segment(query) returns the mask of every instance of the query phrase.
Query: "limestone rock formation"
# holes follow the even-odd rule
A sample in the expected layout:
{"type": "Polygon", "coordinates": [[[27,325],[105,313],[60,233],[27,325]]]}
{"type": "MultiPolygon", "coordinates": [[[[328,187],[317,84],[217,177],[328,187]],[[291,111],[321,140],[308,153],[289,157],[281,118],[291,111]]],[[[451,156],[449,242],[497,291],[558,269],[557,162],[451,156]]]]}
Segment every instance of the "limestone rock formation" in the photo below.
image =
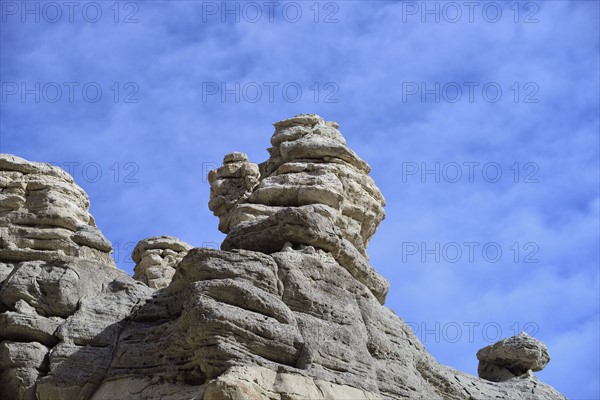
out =
{"type": "Polygon", "coordinates": [[[141,281],[151,288],[163,288],[169,285],[179,263],[192,247],[192,246],[174,237],[166,236],[159,236],[145,239],[139,242],[134,249],[132,253],[132,259],[136,264],[134,270],[134,279],[141,281]]]}
{"type": "Polygon", "coordinates": [[[211,186],[209,207],[219,219],[219,229],[225,233],[229,231],[229,216],[231,211],[238,202],[242,202],[247,199],[259,181],[259,172],[258,165],[248,162],[247,156],[243,153],[235,152],[225,156],[223,162],[223,166],[216,170],[210,171],[208,179],[211,186]]]}
{"type": "Polygon", "coordinates": [[[547,348],[543,343],[523,332],[518,335],[502,340],[492,345],[480,349],[477,353],[477,357],[479,361],[478,372],[480,377],[488,380],[498,382],[525,375],[534,371],[540,371],[547,365],[550,360],[547,348]]]}
{"type": "Polygon", "coordinates": [[[268,253],[280,250],[286,242],[310,245],[328,251],[355,278],[367,286],[379,301],[383,303],[389,287],[389,283],[370,266],[366,252],[368,242],[384,217],[384,198],[368,174],[371,168],[348,147],[335,122],[327,122],[317,115],[301,115],[275,123],[275,132],[271,139],[270,158],[259,166],[247,161],[247,157],[238,152],[225,156],[224,165],[209,175],[211,186],[211,198],[209,206],[220,219],[219,229],[228,234],[222,246],[224,250],[240,248],[268,253]]]}
{"type": "Polygon", "coordinates": [[[47,164],[30,162],[15,156],[2,154],[0,160],[0,259],[17,262],[24,261],[78,258],[98,261],[106,265],[115,265],[110,255],[113,246],[96,227],[95,222],[89,211],[89,200],[87,195],[63,169],[47,164]]]}
{"type": "Polygon", "coordinates": [[[510,339],[477,355],[483,362],[511,370],[511,379],[494,382],[437,364],[404,321],[383,305],[389,284],[369,263],[365,248],[383,217],[384,198],[368,175],[369,167],[347,145],[336,124],[314,115],[302,115],[276,123],[268,161],[254,165],[242,152],[226,155],[223,166],[210,174],[211,196],[209,207],[219,218],[219,229],[228,234],[220,249],[194,248],[171,237],[154,237],[139,242],[132,256],[136,262],[135,279],[113,267],[103,235],[94,230],[85,195],[62,170],[9,156],[0,157],[0,210],[2,241],[0,252],[0,386],[6,399],[111,399],[284,400],[355,399],[453,399],[476,400],[501,399],[557,400],[565,397],[530,374],[519,375],[523,368],[534,370],[546,363],[542,347],[526,338],[510,339]],[[57,239],[44,246],[40,235],[52,236],[57,229],[57,239]],[[38,229],[33,241],[21,226],[38,229]]]}

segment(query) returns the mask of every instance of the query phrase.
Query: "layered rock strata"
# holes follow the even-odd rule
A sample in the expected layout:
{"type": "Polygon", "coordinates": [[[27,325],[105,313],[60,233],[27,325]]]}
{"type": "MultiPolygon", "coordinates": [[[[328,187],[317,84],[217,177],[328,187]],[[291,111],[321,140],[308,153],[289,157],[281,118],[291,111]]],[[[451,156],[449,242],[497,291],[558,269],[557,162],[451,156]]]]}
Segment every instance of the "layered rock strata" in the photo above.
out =
{"type": "Polygon", "coordinates": [[[178,264],[192,247],[192,246],[174,237],[166,236],[159,236],[140,240],[132,252],[132,259],[136,264],[134,268],[134,279],[141,281],[151,288],[163,288],[169,285],[176,270],[178,264]]]}
{"type": "Polygon", "coordinates": [[[219,230],[228,234],[222,246],[224,250],[240,248],[268,253],[280,250],[286,242],[315,246],[327,251],[358,280],[366,285],[383,304],[390,284],[370,266],[366,252],[367,244],[385,215],[384,210],[385,200],[369,175],[370,167],[348,147],[335,122],[327,122],[317,115],[300,115],[275,123],[275,132],[271,138],[270,159],[259,165],[249,162],[243,153],[231,153],[225,157],[223,166],[210,174],[211,196],[209,207],[220,219],[219,230]]]}
{"type": "Polygon", "coordinates": [[[226,155],[223,166],[210,174],[211,191],[210,208],[219,218],[219,228],[227,234],[221,250],[193,248],[171,237],[158,237],[141,240],[134,252],[137,282],[104,258],[109,253],[91,245],[99,238],[75,241],[71,236],[93,224],[87,209],[87,199],[68,176],[51,167],[3,155],[0,163],[3,249],[12,249],[0,253],[0,381],[3,396],[9,399],[187,399],[210,400],[436,399],[486,400],[491,399],[565,399],[562,395],[530,373],[519,374],[525,367],[532,370],[544,366],[544,353],[527,338],[504,342],[478,354],[481,363],[508,369],[514,376],[489,380],[493,375],[473,376],[436,363],[404,321],[383,305],[389,284],[368,264],[366,246],[383,217],[384,198],[368,175],[370,167],[350,150],[335,124],[314,115],[301,115],[276,124],[267,162],[253,165],[242,152],[226,155]],[[43,230],[66,225],[62,245],[35,250],[17,227],[24,217],[44,221],[43,230]],[[57,180],[57,188],[48,183],[43,194],[10,183],[31,173],[39,181],[57,180]],[[59,215],[48,200],[35,209],[27,196],[39,196],[72,206],[59,215]]]}
{"type": "Polygon", "coordinates": [[[89,211],[89,200],[87,195],[63,169],[47,164],[30,162],[15,156],[2,154],[0,160],[0,259],[12,262],[77,258],[92,260],[114,266],[111,254],[112,244],[102,235],[89,211]]]}

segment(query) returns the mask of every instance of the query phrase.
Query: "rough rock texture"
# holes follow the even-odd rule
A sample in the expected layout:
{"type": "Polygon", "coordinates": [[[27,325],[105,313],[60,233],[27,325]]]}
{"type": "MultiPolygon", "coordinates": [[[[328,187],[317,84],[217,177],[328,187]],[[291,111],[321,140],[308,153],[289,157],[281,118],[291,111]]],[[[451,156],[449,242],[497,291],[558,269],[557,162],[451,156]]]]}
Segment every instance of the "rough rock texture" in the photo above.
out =
{"type": "Polygon", "coordinates": [[[209,207],[220,219],[219,229],[228,235],[221,247],[225,250],[240,248],[268,253],[280,250],[285,243],[312,245],[330,252],[334,257],[353,277],[366,285],[382,304],[390,284],[369,265],[366,249],[368,242],[384,217],[384,198],[368,174],[371,168],[348,147],[335,122],[327,122],[317,115],[300,115],[274,124],[276,129],[271,139],[270,158],[259,166],[247,161],[247,157],[241,153],[232,153],[225,157],[223,166],[210,174],[211,196],[209,207]]]}
{"type": "Polygon", "coordinates": [[[518,335],[500,341],[492,345],[480,349],[477,353],[477,357],[479,361],[478,374],[481,378],[496,382],[503,381],[541,370],[547,365],[550,360],[547,348],[543,343],[523,332],[518,335]]]}
{"type": "Polygon", "coordinates": [[[0,260],[18,262],[22,261],[78,258],[98,261],[106,265],[115,265],[110,255],[112,245],[95,226],[95,221],[89,213],[89,200],[87,194],[75,184],[71,176],[61,169],[47,164],[30,162],[12,155],[0,154],[0,260]]]}
{"type": "Polygon", "coordinates": [[[192,246],[174,237],[166,236],[159,236],[145,239],[139,242],[134,249],[132,255],[132,259],[136,264],[134,270],[134,279],[138,280],[153,288],[163,288],[169,285],[176,270],[178,264],[192,247],[192,246]]]}
{"type": "Polygon", "coordinates": [[[8,399],[35,398],[33,387],[37,381],[38,399],[73,398],[90,394],[101,381],[117,341],[121,326],[141,300],[151,295],[151,290],[140,283],[134,281],[125,273],[109,265],[83,259],[72,259],[68,261],[28,261],[14,264],[12,272],[2,283],[0,300],[7,310],[0,314],[0,339],[6,350],[0,348],[0,374],[3,390],[8,399]],[[27,358],[33,363],[23,365],[18,362],[20,356],[27,358]],[[35,358],[16,354],[20,352],[36,352],[35,358]]]}
{"type": "Polygon", "coordinates": [[[116,268],[110,255],[111,245],[97,228],[89,211],[89,198],[65,171],[47,164],[29,162],[14,156],[1,154],[0,161],[0,384],[3,399],[36,399],[53,399],[89,397],[102,380],[123,322],[142,299],[152,295],[152,291],[116,268]]]}
{"type": "Polygon", "coordinates": [[[214,171],[210,171],[208,179],[211,186],[209,207],[215,215],[219,217],[219,229],[223,232],[228,232],[230,224],[229,219],[230,213],[237,203],[242,202],[248,198],[259,181],[259,170],[258,165],[248,162],[248,157],[243,153],[235,152],[227,155],[224,158],[222,167],[214,171]]]}
{"type": "MultiPolygon", "coordinates": [[[[482,362],[512,370],[512,379],[493,382],[440,365],[428,353],[404,321],[383,305],[388,284],[369,264],[365,249],[383,216],[384,199],[368,174],[370,167],[348,148],[336,125],[313,115],[303,115],[276,123],[268,162],[253,165],[242,152],[226,155],[223,166],[210,174],[211,192],[210,207],[219,218],[219,228],[227,234],[221,250],[194,248],[167,236],[142,240],[133,253],[139,283],[107,262],[82,250],[63,258],[58,249],[42,250],[38,259],[19,238],[12,213],[19,208],[32,219],[40,218],[25,203],[5,200],[8,210],[2,212],[2,240],[12,252],[0,252],[0,380],[4,399],[187,399],[210,400],[433,399],[487,400],[492,399],[565,399],[530,373],[516,375],[522,368],[539,369],[545,364],[545,349],[526,338],[510,339],[478,354],[482,362]]],[[[59,171],[3,155],[2,176],[19,177],[13,170],[34,171],[41,182],[60,175],[65,203],[78,189],[59,171]]],[[[88,218],[86,201],[81,208],[74,207],[53,220],[88,218]]],[[[94,240],[83,232],[74,243],[83,248],[94,240]]],[[[3,199],[13,196],[9,190],[3,199]]]]}

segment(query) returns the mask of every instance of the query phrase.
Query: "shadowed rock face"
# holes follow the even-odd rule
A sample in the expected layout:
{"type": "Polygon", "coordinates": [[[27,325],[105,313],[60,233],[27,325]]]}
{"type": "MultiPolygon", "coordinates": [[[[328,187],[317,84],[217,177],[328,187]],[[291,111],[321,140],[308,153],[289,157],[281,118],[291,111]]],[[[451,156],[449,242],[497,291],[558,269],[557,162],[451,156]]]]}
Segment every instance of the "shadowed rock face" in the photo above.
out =
{"type": "Polygon", "coordinates": [[[544,345],[527,336],[514,337],[479,352],[481,379],[436,363],[403,320],[382,305],[389,284],[369,264],[365,247],[383,217],[384,198],[368,175],[370,167],[349,149],[336,124],[314,115],[302,115],[276,123],[268,161],[253,165],[242,152],[226,155],[223,166],[210,174],[211,192],[210,208],[219,218],[219,229],[228,234],[220,250],[194,248],[172,237],[161,236],[142,240],[133,251],[136,281],[114,267],[100,233],[93,230],[86,195],[59,169],[5,155],[0,157],[0,222],[3,244],[0,254],[0,384],[3,396],[9,399],[187,399],[212,400],[399,399],[565,399],[526,370],[539,370],[549,361],[544,345]],[[42,221],[37,229],[63,229],[60,244],[38,250],[18,228],[24,219],[42,221]],[[27,185],[11,184],[29,174],[46,183],[43,195],[27,185]],[[513,374],[496,379],[501,367],[513,374]],[[69,206],[53,210],[55,202],[69,206]],[[29,197],[55,200],[27,201],[29,197]]]}

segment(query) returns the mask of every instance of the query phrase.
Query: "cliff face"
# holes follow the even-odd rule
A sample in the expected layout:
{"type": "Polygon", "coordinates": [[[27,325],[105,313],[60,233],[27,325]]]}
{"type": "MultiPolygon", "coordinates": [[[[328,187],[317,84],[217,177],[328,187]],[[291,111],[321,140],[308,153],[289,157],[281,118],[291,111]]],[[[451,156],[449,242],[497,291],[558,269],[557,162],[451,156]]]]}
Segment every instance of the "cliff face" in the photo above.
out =
{"type": "Polygon", "coordinates": [[[227,234],[221,250],[192,247],[172,237],[159,237],[142,240],[134,251],[136,281],[115,267],[110,257],[110,244],[94,226],[86,194],[60,169],[6,155],[0,155],[0,384],[8,399],[202,399],[207,400],[402,399],[565,399],[558,391],[538,381],[531,371],[541,369],[550,360],[544,345],[523,334],[479,351],[481,379],[436,363],[403,320],[383,305],[389,285],[368,262],[367,245],[384,216],[384,199],[369,175],[369,166],[348,148],[337,124],[313,115],[302,115],[276,123],[267,162],[252,164],[242,152],[226,155],[223,166],[210,173],[211,209],[219,218],[219,229],[227,234]]]}

